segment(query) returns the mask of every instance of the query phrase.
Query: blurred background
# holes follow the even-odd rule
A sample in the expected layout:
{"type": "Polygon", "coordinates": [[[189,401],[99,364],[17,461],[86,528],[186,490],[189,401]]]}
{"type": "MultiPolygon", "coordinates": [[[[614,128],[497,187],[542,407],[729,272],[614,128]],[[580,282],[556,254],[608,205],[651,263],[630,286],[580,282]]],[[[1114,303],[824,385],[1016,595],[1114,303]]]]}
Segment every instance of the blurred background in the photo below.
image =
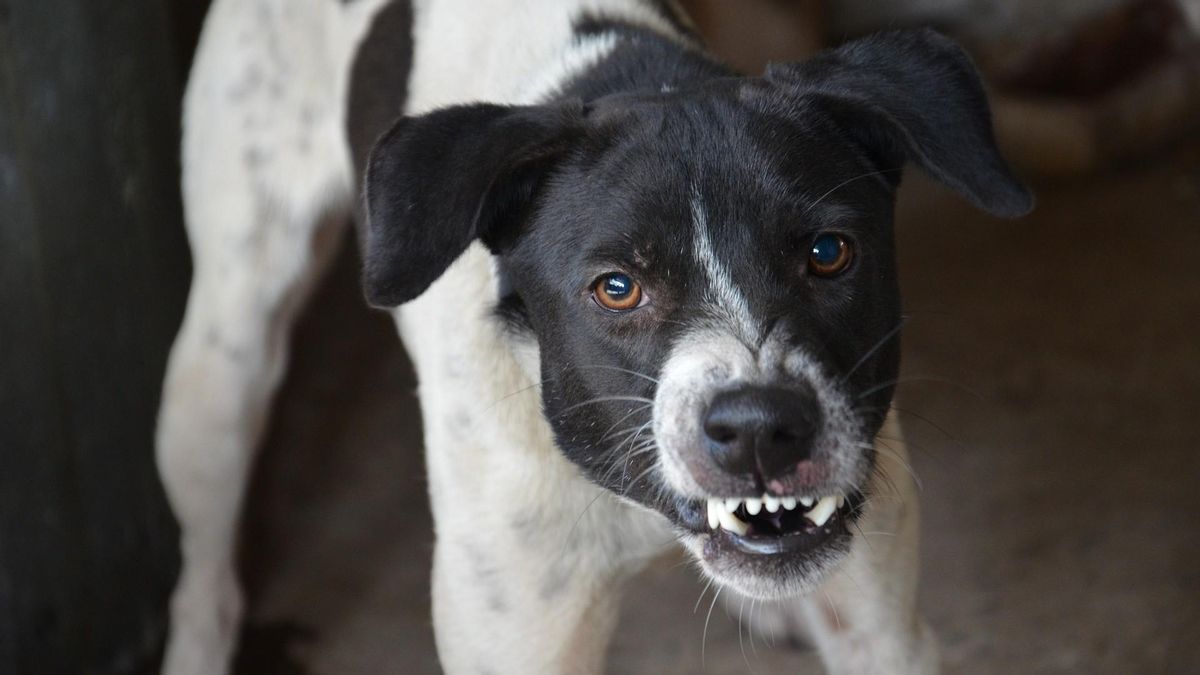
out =
{"type": "MultiPolygon", "coordinates": [[[[1200,0],[684,0],[715,52],[749,73],[882,28],[933,25],[963,40],[988,79],[1003,149],[1038,192],[1039,209],[1017,222],[988,219],[913,171],[902,189],[897,223],[907,323],[899,407],[923,487],[922,610],[941,638],[945,670],[952,673],[1191,673],[1200,665],[1200,426],[1200,0]]],[[[179,99],[206,4],[199,0],[0,0],[0,673],[155,673],[165,631],[165,602],[178,568],[177,534],[153,468],[152,430],[166,353],[181,318],[190,272],[178,193],[179,99]]],[[[249,496],[240,558],[251,602],[237,669],[244,673],[437,673],[427,601],[431,539],[413,375],[386,316],[366,309],[358,292],[355,248],[348,245],[296,330],[294,358],[249,496]]],[[[687,567],[669,559],[635,580],[610,657],[613,673],[820,672],[815,658],[791,645],[752,643],[736,612],[715,611],[701,663],[704,611],[692,612],[702,587],[687,567]]]]}

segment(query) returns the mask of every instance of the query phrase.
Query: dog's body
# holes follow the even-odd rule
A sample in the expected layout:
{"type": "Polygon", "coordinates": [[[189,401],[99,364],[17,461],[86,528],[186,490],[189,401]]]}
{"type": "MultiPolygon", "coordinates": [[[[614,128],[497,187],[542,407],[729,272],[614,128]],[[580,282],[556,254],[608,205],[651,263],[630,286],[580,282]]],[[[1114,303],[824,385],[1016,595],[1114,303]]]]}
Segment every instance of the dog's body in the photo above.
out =
{"type": "MultiPolygon", "coordinates": [[[[613,365],[582,364],[571,306],[544,317],[536,272],[568,254],[531,234],[519,245],[481,221],[538,192],[538,208],[522,205],[510,218],[526,224],[576,175],[588,186],[606,175],[601,155],[587,157],[587,171],[569,167],[557,149],[578,141],[582,116],[635,129],[679,88],[694,97],[725,96],[731,74],[705,56],[687,22],[669,3],[646,0],[418,0],[414,6],[382,0],[215,0],[204,34],[185,105],[184,188],[195,277],[187,314],[169,365],[159,431],[160,469],[183,530],[184,569],[175,595],[165,671],[177,675],[227,669],[242,612],[233,559],[237,518],[251,460],[285,365],[290,324],[352,214],[370,143],[385,132],[371,157],[363,226],[368,297],[396,309],[396,324],[418,372],[437,545],[433,573],[434,619],[442,665],[451,673],[599,673],[617,609],[617,587],[646,563],[681,540],[719,583],[769,604],[764,630],[810,639],[834,672],[931,672],[937,669],[934,641],[915,613],[917,505],[903,446],[854,451],[838,446],[837,411],[848,417],[844,383],[879,352],[890,359],[856,390],[886,411],[896,355],[890,263],[880,263],[878,302],[888,308],[836,369],[797,346],[796,330],[762,322],[759,284],[747,292],[741,283],[753,274],[725,256],[729,233],[704,224],[722,213],[711,188],[694,178],[675,208],[698,229],[670,242],[688,262],[663,263],[702,287],[711,320],[663,339],[619,329],[653,358],[624,357],[613,365]],[[801,382],[821,423],[801,459],[789,455],[780,473],[765,474],[761,447],[751,489],[689,454],[690,402],[735,383],[801,382]],[[817,531],[831,513],[801,521],[800,534],[814,539],[803,554],[749,554],[738,517],[715,512],[712,498],[760,495],[839,495],[831,523],[856,523],[861,536],[817,531]],[[633,373],[650,398],[604,389],[593,376],[563,374],[584,367],[630,372],[631,364],[653,373],[633,373]],[[463,220],[476,222],[467,235],[433,250],[425,240],[454,237],[454,214],[444,212],[459,195],[470,195],[463,220]],[[642,422],[613,459],[596,450],[612,429],[627,421],[642,422]],[[472,174],[513,157],[555,158],[556,178],[548,183],[539,164],[472,174]],[[393,221],[416,222],[424,209],[437,214],[437,228],[397,231],[393,221]],[[497,184],[538,175],[493,201],[497,184]],[[476,100],[523,107],[476,106],[425,114],[476,100]],[[602,399],[615,410],[580,411],[602,399]],[[389,130],[401,109],[411,117],[389,130]],[[640,411],[620,401],[647,401],[640,411]],[[706,495],[710,529],[703,526],[706,495]]],[[[1019,196],[991,194],[939,159],[936,148],[918,162],[998,213],[1022,211],[1019,196]]],[[[691,301],[665,281],[652,288],[657,305],[640,313],[644,322],[691,301]]],[[[730,100],[775,101],[786,72],[773,84],[738,85],[730,100]]],[[[678,124],[665,117],[634,148],[650,147],[678,124]]],[[[885,420],[878,410],[859,432],[872,440],[885,420]]],[[[835,174],[814,189],[827,195],[849,183],[835,174]]],[[[737,509],[769,508],[772,501],[751,499],[737,509]]],[[[588,226],[566,244],[586,248],[588,226]]],[[[609,283],[627,284],[629,276],[609,274],[609,283]]]]}

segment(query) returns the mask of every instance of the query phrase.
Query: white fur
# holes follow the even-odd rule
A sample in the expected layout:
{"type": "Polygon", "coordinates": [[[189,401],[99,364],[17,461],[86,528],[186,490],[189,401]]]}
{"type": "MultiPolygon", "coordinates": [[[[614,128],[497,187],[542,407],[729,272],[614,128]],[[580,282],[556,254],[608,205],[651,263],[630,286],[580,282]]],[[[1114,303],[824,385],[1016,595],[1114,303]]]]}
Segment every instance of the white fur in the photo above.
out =
{"type": "Polygon", "coordinates": [[[482,100],[499,103],[523,104],[537,102],[571,75],[591,62],[603,49],[604,39],[576,41],[572,29],[573,20],[587,12],[608,17],[621,17],[687,44],[666,21],[640,0],[415,0],[415,35],[417,39],[413,76],[410,81],[410,112],[421,113],[446,105],[482,100]],[[422,40],[422,36],[435,36],[433,40],[422,40]],[[545,83],[539,89],[530,83],[545,83]]]}
{"type": "MultiPolygon", "coordinates": [[[[211,8],[185,101],[184,196],[196,271],[186,317],[169,362],[158,432],[159,467],[182,530],[184,568],[172,602],[172,625],[164,671],[172,675],[199,675],[227,671],[243,607],[232,561],[238,514],[253,454],[287,360],[287,338],[294,316],[329,257],[351,198],[352,166],[344,139],[346,89],[352,54],[382,0],[216,0],[211,8]]],[[[665,518],[593,487],[558,451],[540,409],[535,346],[514,346],[487,316],[496,283],[487,251],[475,244],[422,297],[395,312],[398,328],[418,371],[437,542],[433,574],[434,618],[440,659],[448,673],[600,673],[621,582],[675,541],[665,518]]],[[[583,10],[601,11],[673,35],[667,22],[635,0],[415,0],[414,69],[410,82],[409,113],[478,100],[506,103],[534,102],[612,49],[613,37],[575,40],[570,21],[583,10]]],[[[872,540],[878,559],[856,548],[845,568],[866,594],[831,577],[823,594],[838,603],[849,630],[812,629],[831,667],[843,672],[927,672],[926,643],[914,636],[915,510],[889,509],[879,504],[881,528],[890,512],[901,535],[885,544],[872,540]]],[[[782,611],[811,615],[804,602],[782,611]]]]}
{"type": "Polygon", "coordinates": [[[759,334],[758,322],[754,320],[745,297],[739,288],[735,285],[726,265],[718,257],[712,245],[708,221],[703,202],[698,190],[694,189],[690,204],[693,222],[693,254],[700,266],[705,271],[708,281],[712,309],[725,315],[730,329],[735,330],[741,339],[746,342],[755,342],[759,334]]]}

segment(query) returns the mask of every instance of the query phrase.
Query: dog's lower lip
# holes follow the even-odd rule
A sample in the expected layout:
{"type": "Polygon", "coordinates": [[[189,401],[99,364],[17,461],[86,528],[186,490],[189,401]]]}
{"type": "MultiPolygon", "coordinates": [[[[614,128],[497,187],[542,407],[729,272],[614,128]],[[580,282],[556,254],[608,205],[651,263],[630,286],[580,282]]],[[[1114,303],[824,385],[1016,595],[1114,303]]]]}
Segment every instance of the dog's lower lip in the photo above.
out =
{"type": "Polygon", "coordinates": [[[738,549],[745,553],[755,555],[774,555],[804,552],[816,548],[833,535],[847,532],[840,517],[835,516],[829,523],[822,527],[816,527],[805,530],[773,536],[742,535],[722,529],[715,530],[711,536],[725,536],[738,549]]]}

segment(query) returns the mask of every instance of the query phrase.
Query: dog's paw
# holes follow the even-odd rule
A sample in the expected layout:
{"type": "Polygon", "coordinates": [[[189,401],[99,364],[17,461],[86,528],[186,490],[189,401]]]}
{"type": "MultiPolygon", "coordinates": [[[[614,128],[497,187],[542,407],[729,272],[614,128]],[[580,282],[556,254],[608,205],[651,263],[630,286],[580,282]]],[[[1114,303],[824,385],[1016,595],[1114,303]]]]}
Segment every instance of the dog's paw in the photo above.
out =
{"type": "Polygon", "coordinates": [[[183,571],[171,601],[171,622],[162,671],[163,675],[222,675],[229,671],[243,615],[243,598],[233,569],[209,572],[183,571]]]}

